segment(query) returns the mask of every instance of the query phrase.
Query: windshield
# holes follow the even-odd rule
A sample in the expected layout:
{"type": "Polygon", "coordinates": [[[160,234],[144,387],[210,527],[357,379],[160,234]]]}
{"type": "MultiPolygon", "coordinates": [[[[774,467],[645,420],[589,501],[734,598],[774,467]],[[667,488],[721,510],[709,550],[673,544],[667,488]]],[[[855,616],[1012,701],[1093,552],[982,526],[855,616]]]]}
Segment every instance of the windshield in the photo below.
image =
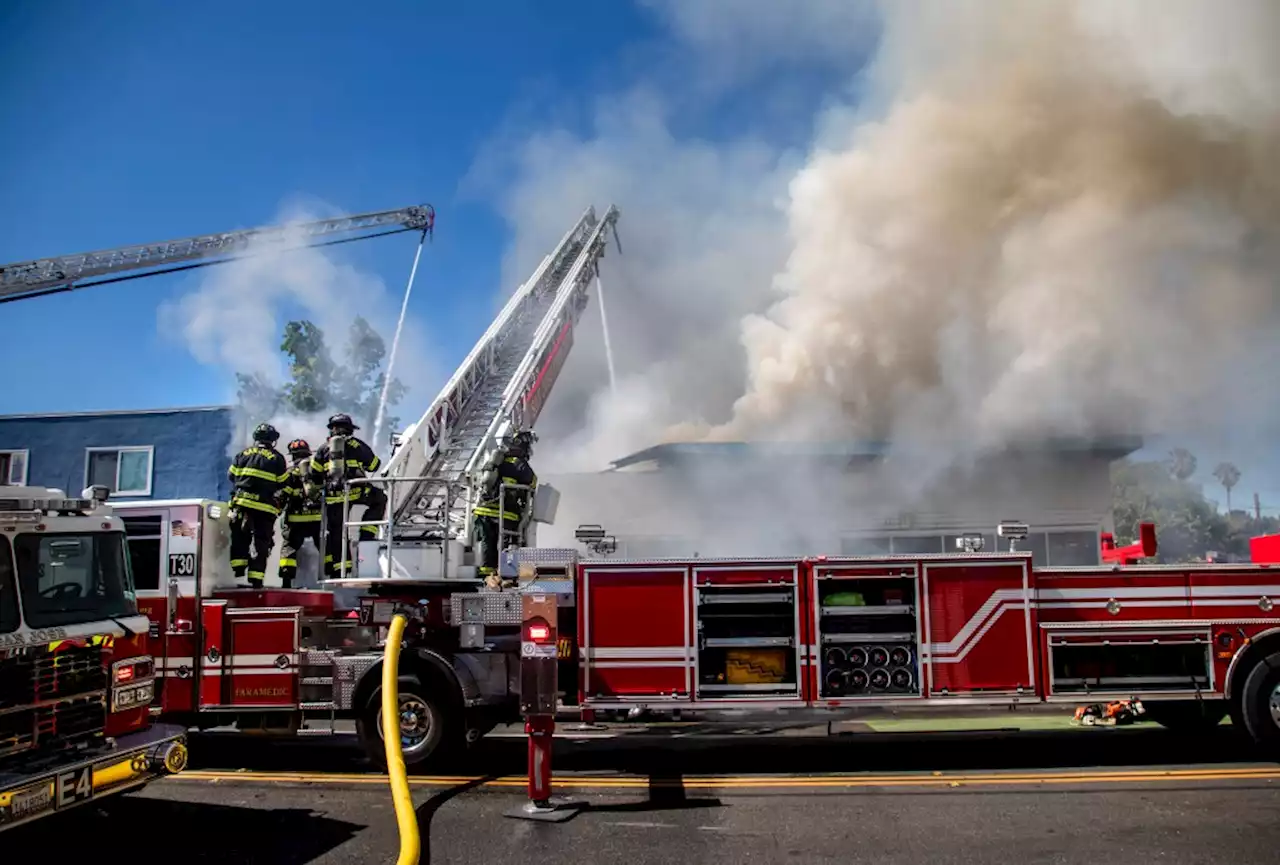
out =
{"type": "Polygon", "coordinates": [[[132,616],[138,611],[126,562],[123,533],[88,533],[19,534],[13,541],[25,620],[29,626],[37,628],[88,623],[112,617],[132,616]]]}
{"type": "Polygon", "coordinates": [[[9,542],[7,537],[0,535],[0,634],[10,633],[17,630],[19,623],[19,618],[16,583],[9,542]]]}

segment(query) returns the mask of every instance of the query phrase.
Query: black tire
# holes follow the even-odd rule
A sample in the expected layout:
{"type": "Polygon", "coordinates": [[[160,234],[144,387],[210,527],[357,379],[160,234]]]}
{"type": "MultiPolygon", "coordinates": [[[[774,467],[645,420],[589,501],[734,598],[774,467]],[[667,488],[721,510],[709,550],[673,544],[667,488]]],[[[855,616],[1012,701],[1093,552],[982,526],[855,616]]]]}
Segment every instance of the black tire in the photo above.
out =
{"type": "MultiPolygon", "coordinates": [[[[398,687],[399,700],[403,711],[408,705],[413,711],[413,718],[422,735],[412,735],[401,739],[405,766],[409,769],[423,767],[438,759],[448,748],[442,746],[456,738],[458,723],[449,701],[441,695],[433,693],[414,677],[400,677],[398,687]]],[[[382,688],[378,687],[357,719],[357,732],[362,745],[370,759],[381,768],[386,768],[385,748],[381,730],[382,688]]]]}
{"type": "Polygon", "coordinates": [[[1177,701],[1152,701],[1143,703],[1145,714],[1152,720],[1164,727],[1173,731],[1183,733],[1206,733],[1216,729],[1227,715],[1228,709],[1225,701],[1215,700],[1209,701],[1179,700],[1177,701]]]}
{"type": "Polygon", "coordinates": [[[1247,733],[1254,742],[1270,751],[1280,750],[1280,653],[1275,653],[1257,662],[1246,678],[1240,693],[1240,713],[1247,733]]]}

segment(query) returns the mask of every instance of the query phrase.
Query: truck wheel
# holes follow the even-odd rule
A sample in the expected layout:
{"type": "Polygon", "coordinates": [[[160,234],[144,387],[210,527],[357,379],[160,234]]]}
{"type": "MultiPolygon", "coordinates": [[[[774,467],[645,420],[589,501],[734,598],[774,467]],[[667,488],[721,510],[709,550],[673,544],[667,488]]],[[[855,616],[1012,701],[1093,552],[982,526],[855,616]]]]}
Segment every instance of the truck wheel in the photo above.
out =
{"type": "Polygon", "coordinates": [[[1225,701],[1211,701],[1179,700],[1177,701],[1158,701],[1144,702],[1143,707],[1147,716],[1160,725],[1175,732],[1192,733],[1203,733],[1211,731],[1217,727],[1227,715],[1228,710],[1225,701]]]}
{"type": "MultiPolygon", "coordinates": [[[[432,694],[415,678],[401,678],[398,687],[400,711],[401,747],[406,768],[418,767],[427,763],[447,739],[456,725],[446,704],[437,696],[432,694]]],[[[386,768],[385,746],[382,734],[381,688],[377,688],[357,722],[357,733],[368,755],[377,765],[386,768]]]]}
{"type": "Polygon", "coordinates": [[[1244,683],[1240,696],[1240,713],[1247,732],[1254,742],[1269,749],[1280,748],[1280,653],[1275,653],[1259,661],[1250,672],[1244,683]]]}

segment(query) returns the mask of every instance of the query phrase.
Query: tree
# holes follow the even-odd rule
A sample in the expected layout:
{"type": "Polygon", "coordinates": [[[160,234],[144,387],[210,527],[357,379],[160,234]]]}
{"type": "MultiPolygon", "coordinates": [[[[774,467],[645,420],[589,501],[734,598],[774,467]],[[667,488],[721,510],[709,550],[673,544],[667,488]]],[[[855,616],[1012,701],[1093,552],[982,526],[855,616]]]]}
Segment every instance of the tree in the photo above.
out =
{"type": "MultiPolygon", "coordinates": [[[[1127,544],[1136,540],[1139,522],[1150,521],[1156,524],[1159,547],[1158,561],[1173,563],[1201,559],[1210,551],[1221,553],[1230,561],[1249,561],[1249,541],[1254,536],[1280,533],[1280,519],[1273,517],[1254,518],[1252,514],[1241,512],[1219,513],[1216,505],[1207,500],[1200,486],[1178,478],[1168,459],[1160,463],[1121,461],[1112,467],[1113,513],[1118,544],[1127,544]]],[[[1239,481],[1241,472],[1232,463],[1222,463],[1213,473],[1228,489],[1239,481]]]]}
{"type": "MultiPolygon", "coordinates": [[[[282,411],[305,415],[342,412],[350,414],[359,426],[371,430],[386,378],[382,368],[387,350],[381,336],[360,316],[350,326],[339,364],[334,361],[322,329],[307,320],[289,321],[284,328],[280,349],[289,359],[289,380],[279,388],[259,374],[237,373],[238,395],[241,406],[253,417],[270,417],[282,411]]],[[[399,403],[408,389],[394,377],[387,388],[387,409],[399,403]]],[[[399,417],[384,416],[383,430],[398,427],[399,417]]]]}
{"type": "Polygon", "coordinates": [[[1186,481],[1195,473],[1197,466],[1197,458],[1185,448],[1177,447],[1170,452],[1166,461],[1166,465],[1172,477],[1180,481],[1186,481]]]}
{"type": "Polygon", "coordinates": [[[1205,498],[1199,487],[1172,476],[1167,463],[1151,462],[1133,462],[1125,460],[1114,465],[1112,473],[1113,514],[1118,544],[1136,542],[1139,523],[1149,521],[1156,524],[1159,541],[1159,561],[1171,563],[1200,559],[1210,550],[1226,551],[1227,522],[1205,498]]]}
{"type": "Polygon", "coordinates": [[[1231,491],[1238,483],[1241,477],[1241,472],[1235,465],[1229,462],[1221,462],[1215,468],[1213,474],[1224,488],[1226,495],[1227,512],[1231,513],[1231,491]]]}

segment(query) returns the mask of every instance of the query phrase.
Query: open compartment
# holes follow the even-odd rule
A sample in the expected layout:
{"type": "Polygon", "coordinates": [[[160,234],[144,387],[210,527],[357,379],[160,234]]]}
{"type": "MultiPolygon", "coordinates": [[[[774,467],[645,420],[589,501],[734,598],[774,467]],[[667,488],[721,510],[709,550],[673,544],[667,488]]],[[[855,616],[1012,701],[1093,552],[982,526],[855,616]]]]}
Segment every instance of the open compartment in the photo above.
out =
{"type": "Polygon", "coordinates": [[[819,697],[830,699],[894,696],[919,696],[921,692],[918,646],[918,603],[916,574],[913,568],[892,568],[873,573],[863,570],[819,570],[816,579],[815,609],[819,672],[819,697]]]}
{"type": "Polygon", "coordinates": [[[1049,639],[1049,661],[1051,669],[1051,692],[1055,694],[1077,694],[1121,691],[1127,693],[1188,692],[1212,690],[1211,636],[1207,630],[1174,633],[1052,634],[1049,639]]]}
{"type": "Polygon", "coordinates": [[[793,584],[740,584],[699,586],[695,592],[697,640],[697,687],[700,694],[711,697],[734,697],[799,696],[799,647],[798,643],[797,586],[793,584]]]}

